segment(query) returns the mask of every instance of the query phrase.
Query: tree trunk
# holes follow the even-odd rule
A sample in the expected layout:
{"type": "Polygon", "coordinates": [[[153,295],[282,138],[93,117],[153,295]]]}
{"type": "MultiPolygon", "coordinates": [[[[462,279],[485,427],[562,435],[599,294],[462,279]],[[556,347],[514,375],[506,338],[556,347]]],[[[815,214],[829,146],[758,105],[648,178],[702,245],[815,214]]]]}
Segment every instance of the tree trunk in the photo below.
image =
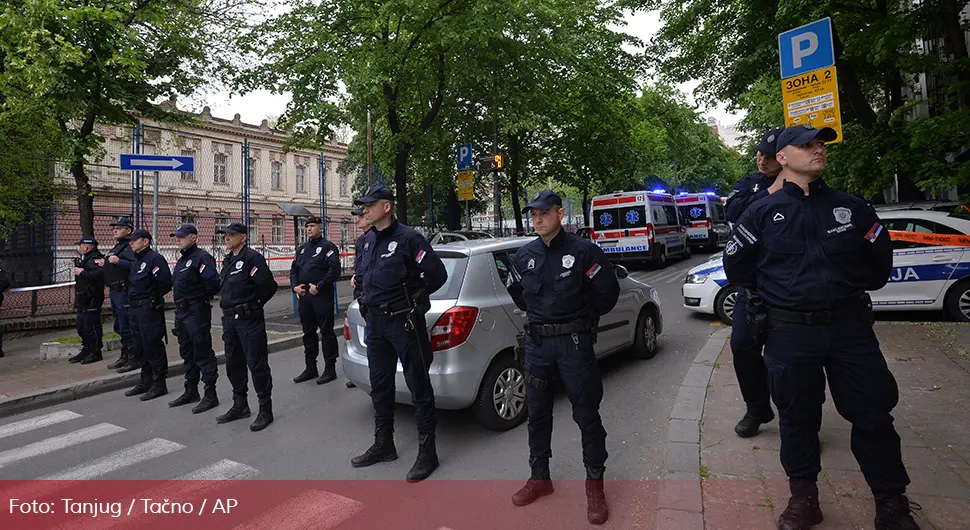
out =
{"type": "Polygon", "coordinates": [[[70,169],[75,180],[77,201],[82,235],[89,236],[94,236],[94,230],[93,191],[84,168],[84,157],[79,154],[75,154],[70,169]]]}
{"type": "MultiPolygon", "coordinates": [[[[947,52],[952,55],[952,61],[966,63],[968,56],[968,51],[964,33],[961,23],[961,3],[953,0],[946,0],[943,2],[945,20],[944,25],[946,48],[947,52]]],[[[956,71],[957,79],[962,85],[958,102],[960,107],[970,107],[970,69],[965,65],[956,71]]]]}
{"type": "Polygon", "coordinates": [[[447,211],[446,226],[448,230],[461,230],[462,226],[463,211],[462,204],[458,199],[456,191],[454,187],[450,187],[447,196],[447,211]]]}
{"type": "Polygon", "coordinates": [[[408,210],[407,181],[408,177],[407,173],[409,156],[412,148],[411,144],[407,144],[399,147],[395,155],[395,173],[394,177],[395,183],[395,197],[397,205],[397,216],[400,223],[408,225],[408,218],[407,214],[408,210]]]}
{"type": "Polygon", "coordinates": [[[523,224],[519,196],[519,183],[520,157],[521,153],[519,137],[512,133],[509,137],[509,165],[510,187],[513,212],[516,228],[516,232],[523,232],[523,224]]]}
{"type": "Polygon", "coordinates": [[[856,118],[865,129],[872,129],[876,123],[877,117],[875,112],[867,100],[853,66],[842,58],[844,47],[841,42],[838,32],[833,24],[833,32],[834,53],[838,69],[840,90],[856,118]]]}
{"type": "Polygon", "coordinates": [[[582,205],[584,221],[584,225],[589,227],[591,223],[589,222],[590,216],[589,188],[588,184],[584,185],[582,190],[583,194],[582,205]]]}

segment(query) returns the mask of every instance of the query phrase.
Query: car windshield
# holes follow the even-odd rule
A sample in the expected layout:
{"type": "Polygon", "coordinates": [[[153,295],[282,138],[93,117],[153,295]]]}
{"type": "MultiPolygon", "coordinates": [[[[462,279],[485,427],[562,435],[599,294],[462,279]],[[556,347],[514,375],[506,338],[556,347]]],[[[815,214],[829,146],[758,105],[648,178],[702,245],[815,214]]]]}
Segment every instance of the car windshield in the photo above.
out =
{"type": "Polygon", "coordinates": [[[447,272],[447,279],[444,285],[429,297],[433,300],[457,299],[467,266],[468,257],[463,254],[439,251],[437,253],[444,265],[447,272]]]}
{"type": "Polygon", "coordinates": [[[489,239],[493,237],[489,234],[485,233],[471,232],[465,232],[461,234],[470,240],[489,239]]]}

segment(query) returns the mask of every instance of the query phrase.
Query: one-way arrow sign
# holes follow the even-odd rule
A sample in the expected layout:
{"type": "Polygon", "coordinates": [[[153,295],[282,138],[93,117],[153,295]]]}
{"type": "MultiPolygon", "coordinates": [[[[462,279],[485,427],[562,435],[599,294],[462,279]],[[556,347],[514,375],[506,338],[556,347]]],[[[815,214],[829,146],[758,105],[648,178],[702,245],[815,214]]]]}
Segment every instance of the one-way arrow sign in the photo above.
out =
{"type": "Polygon", "coordinates": [[[190,172],[194,171],[194,157],[188,156],[154,155],[132,154],[120,154],[120,170],[143,171],[169,171],[190,172]]]}

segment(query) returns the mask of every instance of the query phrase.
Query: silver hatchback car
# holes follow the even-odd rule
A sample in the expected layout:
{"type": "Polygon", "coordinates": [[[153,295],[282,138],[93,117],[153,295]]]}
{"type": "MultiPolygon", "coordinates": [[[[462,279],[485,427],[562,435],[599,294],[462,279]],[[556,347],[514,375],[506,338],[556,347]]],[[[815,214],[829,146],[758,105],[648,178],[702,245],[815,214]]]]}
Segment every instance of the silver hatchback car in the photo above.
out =
{"type": "MultiPolygon", "coordinates": [[[[435,393],[436,406],[441,409],[472,409],[479,422],[489,429],[503,431],[515,427],[526,417],[525,382],[522,369],[513,354],[517,334],[525,323],[524,314],[515,305],[505,286],[512,258],[517,250],[535,238],[520,237],[459,242],[433,248],[447,268],[448,282],[431,297],[431,308],[426,317],[434,355],[430,376],[435,393]]],[[[595,350],[598,359],[629,348],[637,358],[649,359],[655,355],[662,326],[660,299],[653,287],[627,277],[627,270],[621,266],[614,266],[620,279],[621,292],[618,303],[611,313],[601,318],[595,350]]],[[[348,308],[344,331],[346,346],[342,353],[342,365],[348,378],[361,389],[370,392],[369,372],[365,340],[366,325],[356,301],[348,308]]],[[[399,403],[411,403],[400,362],[397,365],[395,400],[399,403]]]]}

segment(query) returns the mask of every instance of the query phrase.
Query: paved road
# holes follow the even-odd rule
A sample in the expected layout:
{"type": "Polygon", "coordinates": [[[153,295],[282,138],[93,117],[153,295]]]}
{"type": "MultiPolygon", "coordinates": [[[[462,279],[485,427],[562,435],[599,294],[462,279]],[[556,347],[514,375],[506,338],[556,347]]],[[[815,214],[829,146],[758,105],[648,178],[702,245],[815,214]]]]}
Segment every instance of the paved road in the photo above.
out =
{"type": "MultiPolygon", "coordinates": [[[[229,408],[230,387],[222,371],[219,381],[220,407],[201,415],[192,415],[187,408],[169,409],[165,403],[180,393],[180,380],[169,380],[170,395],[147,403],[125,397],[118,391],[6,419],[0,426],[0,468],[5,479],[31,479],[48,476],[113,479],[169,479],[202,472],[208,476],[271,479],[402,479],[415,459],[416,443],[412,407],[398,406],[396,439],[400,460],[357,470],[348,465],[351,457],[363,451],[372,442],[372,411],[369,397],[359,389],[346,389],[342,379],[322,387],[310,382],[297,385],[290,380],[302,369],[302,351],[291,350],[271,355],[276,423],[260,434],[248,431],[250,419],[217,426],[214,418],[229,408]]],[[[630,275],[657,288],[662,299],[665,327],[658,356],[646,362],[620,355],[602,362],[606,388],[602,412],[608,435],[608,478],[615,480],[657,479],[662,463],[666,422],[678,385],[695,355],[721,323],[689,312],[682,307],[681,286],[687,269],[706,259],[704,254],[685,262],[672,262],[666,270],[633,270],[630,275]]],[[[486,432],[464,411],[443,411],[439,417],[438,447],[442,464],[433,479],[521,479],[527,476],[527,433],[524,425],[505,433],[486,432]]],[[[579,432],[571,418],[568,401],[561,395],[555,409],[556,427],[553,439],[553,477],[557,479],[583,479],[579,432]]],[[[279,294],[270,313],[285,314],[286,293],[279,294]]],[[[255,395],[249,394],[255,416],[255,395]]]]}

